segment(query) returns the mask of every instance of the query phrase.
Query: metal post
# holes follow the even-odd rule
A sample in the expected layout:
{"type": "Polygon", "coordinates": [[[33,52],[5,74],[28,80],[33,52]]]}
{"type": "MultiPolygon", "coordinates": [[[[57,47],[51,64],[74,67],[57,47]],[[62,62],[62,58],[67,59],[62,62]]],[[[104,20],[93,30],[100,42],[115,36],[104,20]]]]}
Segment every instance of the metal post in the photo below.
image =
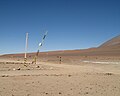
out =
{"type": "Polygon", "coordinates": [[[27,61],[27,55],[28,43],[28,33],[26,33],[26,41],[25,46],[25,50],[24,63],[28,62],[27,61]]]}

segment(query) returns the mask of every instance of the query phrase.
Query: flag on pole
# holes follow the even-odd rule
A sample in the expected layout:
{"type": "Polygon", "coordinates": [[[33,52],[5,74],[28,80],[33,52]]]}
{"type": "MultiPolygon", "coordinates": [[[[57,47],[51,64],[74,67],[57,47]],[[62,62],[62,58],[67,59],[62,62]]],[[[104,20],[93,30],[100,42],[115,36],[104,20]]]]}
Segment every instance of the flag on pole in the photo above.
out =
{"type": "Polygon", "coordinates": [[[44,41],[46,37],[48,31],[47,30],[45,34],[42,39],[43,40],[39,43],[39,47],[42,47],[44,41]]]}
{"type": "Polygon", "coordinates": [[[42,43],[39,43],[39,46],[42,46],[42,43]]]}
{"type": "Polygon", "coordinates": [[[36,64],[37,58],[39,54],[39,51],[42,46],[45,39],[48,31],[47,30],[45,34],[42,39],[42,40],[39,44],[38,50],[35,56],[34,61],[31,62],[36,64]]]}
{"type": "Polygon", "coordinates": [[[44,35],[43,39],[45,39],[46,35],[44,35]]]}

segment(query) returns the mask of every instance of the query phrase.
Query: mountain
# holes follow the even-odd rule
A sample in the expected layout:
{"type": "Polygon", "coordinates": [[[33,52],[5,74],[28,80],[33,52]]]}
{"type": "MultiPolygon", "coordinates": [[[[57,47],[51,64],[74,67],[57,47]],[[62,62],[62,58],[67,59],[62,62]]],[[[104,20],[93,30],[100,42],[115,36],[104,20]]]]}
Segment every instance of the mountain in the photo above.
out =
{"type": "Polygon", "coordinates": [[[117,36],[111,39],[104,43],[100,46],[98,47],[101,48],[110,48],[108,49],[113,48],[120,48],[120,35],[118,36],[117,36]]]}
{"type": "MultiPolygon", "coordinates": [[[[44,57],[59,56],[120,56],[120,35],[118,36],[117,36],[107,41],[98,47],[97,48],[93,48],[78,50],[66,50],[56,51],[44,52],[40,52],[39,55],[40,57],[44,57]]],[[[24,57],[24,54],[10,54],[8,55],[3,55],[2,58],[3,56],[7,57],[5,56],[12,57],[10,56],[17,57],[15,56],[20,57],[24,57]]],[[[36,53],[28,53],[28,57],[32,57],[35,56],[36,53]]]]}

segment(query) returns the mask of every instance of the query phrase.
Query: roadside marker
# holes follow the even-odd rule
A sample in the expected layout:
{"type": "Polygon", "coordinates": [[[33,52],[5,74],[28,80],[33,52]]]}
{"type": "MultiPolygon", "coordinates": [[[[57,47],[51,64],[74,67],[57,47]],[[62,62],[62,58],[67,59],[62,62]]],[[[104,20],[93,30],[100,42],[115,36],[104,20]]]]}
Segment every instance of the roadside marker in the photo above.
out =
{"type": "Polygon", "coordinates": [[[28,43],[28,33],[26,33],[26,38],[25,49],[24,62],[25,64],[27,61],[27,55],[28,43]]]}

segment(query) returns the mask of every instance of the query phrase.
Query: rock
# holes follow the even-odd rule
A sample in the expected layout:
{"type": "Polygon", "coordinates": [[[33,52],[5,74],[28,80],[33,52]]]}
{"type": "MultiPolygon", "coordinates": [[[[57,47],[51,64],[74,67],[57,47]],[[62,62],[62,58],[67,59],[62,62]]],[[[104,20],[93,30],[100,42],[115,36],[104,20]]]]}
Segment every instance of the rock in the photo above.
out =
{"type": "Polygon", "coordinates": [[[10,75],[2,75],[2,77],[8,77],[10,75]]]}
{"type": "Polygon", "coordinates": [[[47,91],[46,94],[48,94],[47,91]]]}
{"type": "Polygon", "coordinates": [[[24,64],[25,67],[28,67],[26,66],[28,65],[24,64]]]}
{"type": "Polygon", "coordinates": [[[20,67],[16,70],[21,70],[20,67]]]}
{"type": "Polygon", "coordinates": [[[36,68],[40,68],[40,66],[36,66],[36,68]]]}
{"type": "Polygon", "coordinates": [[[59,94],[62,94],[60,91],[59,94]]]}
{"type": "Polygon", "coordinates": [[[89,94],[87,91],[85,94],[89,94]]]}
{"type": "Polygon", "coordinates": [[[13,72],[14,71],[17,69],[13,68],[13,72]]]}
{"type": "Polygon", "coordinates": [[[68,77],[69,77],[73,76],[69,74],[68,77]]]}
{"type": "Polygon", "coordinates": [[[105,73],[105,75],[113,75],[113,73],[105,73]]]}

